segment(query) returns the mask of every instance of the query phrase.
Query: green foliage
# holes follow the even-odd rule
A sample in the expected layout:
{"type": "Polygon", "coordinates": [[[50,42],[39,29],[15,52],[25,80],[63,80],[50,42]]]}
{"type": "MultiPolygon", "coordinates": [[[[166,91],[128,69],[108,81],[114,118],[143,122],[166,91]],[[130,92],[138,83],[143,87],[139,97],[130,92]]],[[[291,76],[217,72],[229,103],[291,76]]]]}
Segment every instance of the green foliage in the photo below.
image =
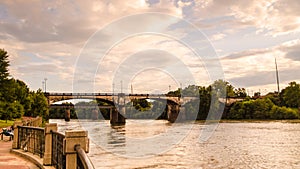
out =
{"type": "Polygon", "coordinates": [[[0,120],[0,129],[12,126],[14,122],[15,121],[9,120],[0,120]]]}
{"type": "Polygon", "coordinates": [[[30,116],[34,117],[39,116],[44,118],[42,119],[46,119],[47,118],[49,113],[48,109],[48,105],[47,100],[40,88],[37,92],[30,92],[29,97],[31,104],[30,116]]]}
{"type": "Polygon", "coordinates": [[[288,87],[287,87],[283,90],[281,96],[282,94],[283,104],[288,107],[296,108],[300,107],[300,84],[298,84],[295,82],[290,82],[288,87]]]}
{"type": "Polygon", "coordinates": [[[8,66],[9,68],[9,62],[8,57],[9,57],[7,53],[4,49],[0,49],[0,81],[0,85],[2,85],[1,83],[2,83],[6,80],[8,79],[9,75],[8,66]]]}
{"type": "Polygon", "coordinates": [[[232,119],[268,119],[269,117],[269,113],[274,105],[274,104],[271,100],[267,98],[268,99],[265,99],[249,100],[235,103],[231,109],[227,117],[227,118],[232,119]]]}
{"type": "Polygon", "coordinates": [[[299,113],[297,109],[288,108],[284,106],[282,107],[276,106],[274,105],[271,110],[270,114],[270,118],[273,119],[298,119],[300,117],[299,113]]]}
{"type": "Polygon", "coordinates": [[[34,92],[30,92],[28,87],[23,81],[15,79],[10,77],[8,69],[9,64],[8,55],[6,51],[0,49],[0,119],[8,119],[19,118],[24,115],[29,116],[41,116],[45,118],[48,112],[48,108],[47,101],[41,90],[34,92]]]}
{"type": "Polygon", "coordinates": [[[128,103],[125,107],[126,111],[126,118],[139,119],[159,119],[161,115],[165,112],[165,106],[166,106],[163,102],[159,101],[153,101],[155,100],[149,101],[146,99],[134,99],[132,103],[128,103]]]}

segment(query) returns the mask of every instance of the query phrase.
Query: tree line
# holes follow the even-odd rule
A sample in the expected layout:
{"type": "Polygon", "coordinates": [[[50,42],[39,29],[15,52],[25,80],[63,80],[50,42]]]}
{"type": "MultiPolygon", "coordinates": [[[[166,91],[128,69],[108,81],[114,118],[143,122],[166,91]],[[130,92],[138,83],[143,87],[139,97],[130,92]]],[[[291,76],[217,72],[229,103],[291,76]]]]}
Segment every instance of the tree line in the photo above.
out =
{"type": "MultiPolygon", "coordinates": [[[[291,82],[288,87],[284,88],[280,93],[270,93],[264,96],[260,96],[260,93],[255,93],[254,97],[248,96],[244,88],[236,88],[227,82],[222,80],[217,80],[212,84],[206,87],[206,86],[189,85],[183,89],[179,88],[177,90],[168,92],[167,96],[184,97],[198,97],[199,99],[192,100],[184,105],[186,112],[186,118],[192,120],[218,119],[220,117],[223,119],[234,119],[238,120],[243,119],[256,119],[260,120],[271,119],[299,119],[300,117],[299,113],[300,101],[300,85],[295,82],[291,82]],[[222,99],[235,98],[240,98],[243,99],[230,105],[226,105],[219,100],[222,99]]],[[[136,99],[125,105],[126,114],[126,118],[137,119],[164,119],[166,115],[166,102],[143,99],[136,99]]],[[[81,109],[75,111],[75,109],[71,107],[71,118],[91,118],[93,108],[81,109]]],[[[58,108],[50,110],[49,118],[64,118],[64,110],[58,108]]],[[[81,102],[75,105],[107,105],[109,104],[99,101],[93,101],[91,102],[81,102]]],[[[109,119],[109,109],[101,109],[99,113],[99,119],[103,118],[109,119]]]]}
{"type": "Polygon", "coordinates": [[[262,120],[269,119],[275,119],[279,120],[286,119],[299,119],[300,117],[299,111],[300,105],[300,84],[294,82],[290,82],[286,88],[282,89],[280,93],[272,92],[274,93],[269,93],[265,96],[261,96],[259,92],[255,93],[254,97],[249,97],[246,92],[245,88],[236,88],[225,81],[221,80],[217,80],[211,85],[207,87],[203,86],[194,86],[196,85],[189,86],[184,89],[179,89],[175,91],[171,91],[167,94],[175,96],[185,95],[190,96],[199,96],[199,101],[193,101],[185,105],[186,110],[187,110],[191,117],[197,117],[197,120],[204,120],[208,118],[210,113],[215,114],[222,113],[222,119],[258,119],[262,120]],[[226,89],[220,92],[226,92],[222,96],[226,95],[226,98],[243,98],[243,101],[236,102],[231,105],[223,105],[224,107],[219,108],[221,104],[220,102],[213,99],[217,91],[213,88],[226,89]],[[222,112],[216,112],[218,111],[224,111],[222,112]]]}
{"type": "Polygon", "coordinates": [[[10,64],[8,59],[9,57],[8,53],[4,49],[0,49],[0,119],[5,120],[10,120],[22,117],[23,116],[29,116],[34,117],[39,116],[45,119],[48,115],[48,107],[47,100],[40,88],[38,91],[30,91],[26,83],[18,79],[12,77],[9,72],[9,68],[10,64]]]}

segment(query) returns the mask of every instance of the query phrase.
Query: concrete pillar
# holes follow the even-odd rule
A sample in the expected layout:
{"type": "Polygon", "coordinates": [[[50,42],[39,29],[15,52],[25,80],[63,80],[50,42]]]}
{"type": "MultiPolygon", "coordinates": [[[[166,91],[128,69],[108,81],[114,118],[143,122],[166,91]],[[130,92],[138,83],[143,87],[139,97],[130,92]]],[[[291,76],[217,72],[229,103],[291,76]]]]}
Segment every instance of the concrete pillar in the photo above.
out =
{"type": "Polygon", "coordinates": [[[17,126],[21,126],[24,124],[20,121],[15,121],[13,126],[14,132],[14,136],[12,146],[13,149],[18,149],[19,147],[18,146],[19,132],[17,126]]]}
{"type": "Polygon", "coordinates": [[[56,123],[52,123],[48,124],[48,122],[45,127],[45,134],[44,132],[45,136],[45,150],[44,154],[43,163],[45,165],[50,165],[52,164],[51,160],[52,162],[52,135],[51,131],[57,131],[57,125],[56,123]]]}
{"type": "Polygon", "coordinates": [[[77,154],[75,148],[76,145],[80,145],[81,148],[87,153],[89,149],[89,142],[88,135],[87,131],[67,131],[65,132],[64,147],[64,153],[66,156],[66,168],[69,169],[77,169],[77,154]]]}
{"type": "Polygon", "coordinates": [[[98,120],[98,114],[99,114],[97,109],[94,109],[92,112],[92,119],[94,120],[98,120]]]}
{"type": "Polygon", "coordinates": [[[174,123],[176,120],[178,116],[179,112],[179,105],[169,105],[167,106],[168,120],[169,122],[174,123]]]}
{"type": "Polygon", "coordinates": [[[65,113],[65,121],[70,121],[71,117],[70,119],[70,108],[66,108],[65,113]]]}
{"type": "MultiPolygon", "coordinates": [[[[109,113],[111,113],[110,116],[110,121],[111,125],[121,125],[125,124],[125,120],[126,121],[124,116],[121,114],[115,109],[114,110],[109,113]]],[[[119,109],[122,110],[122,108],[119,109]]],[[[124,108],[125,110],[125,105],[124,108]]]]}
{"type": "Polygon", "coordinates": [[[118,121],[118,113],[116,109],[112,109],[114,110],[110,111],[110,123],[112,124],[116,124],[118,121]]]}

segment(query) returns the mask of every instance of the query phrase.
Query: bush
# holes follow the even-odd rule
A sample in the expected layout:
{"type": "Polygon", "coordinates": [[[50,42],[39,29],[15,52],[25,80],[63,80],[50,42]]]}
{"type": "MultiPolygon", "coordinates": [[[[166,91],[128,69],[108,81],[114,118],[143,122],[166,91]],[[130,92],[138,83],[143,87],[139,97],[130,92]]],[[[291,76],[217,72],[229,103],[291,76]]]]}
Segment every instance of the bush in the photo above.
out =
{"type": "Polygon", "coordinates": [[[282,107],[279,107],[274,105],[271,110],[270,114],[270,118],[275,119],[298,119],[300,117],[298,111],[298,110],[290,108],[284,107],[286,106],[282,107]]]}
{"type": "Polygon", "coordinates": [[[235,103],[231,109],[227,118],[232,119],[265,119],[270,118],[270,113],[269,113],[274,105],[274,104],[271,100],[267,98],[268,99],[265,99],[249,100],[235,103]]]}

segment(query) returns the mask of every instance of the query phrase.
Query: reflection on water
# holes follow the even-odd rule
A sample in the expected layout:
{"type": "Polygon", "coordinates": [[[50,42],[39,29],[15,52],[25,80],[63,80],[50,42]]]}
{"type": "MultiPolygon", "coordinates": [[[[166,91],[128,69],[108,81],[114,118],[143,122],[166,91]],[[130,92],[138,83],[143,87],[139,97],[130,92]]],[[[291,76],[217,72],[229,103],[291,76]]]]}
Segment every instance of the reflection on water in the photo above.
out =
{"type": "MultiPolygon", "coordinates": [[[[140,140],[146,138],[152,138],[162,134],[173,127],[165,121],[139,120],[127,120],[126,125],[112,128],[107,121],[85,121],[84,128],[88,130],[91,137],[90,153],[88,154],[96,168],[300,168],[300,123],[265,122],[257,123],[221,123],[213,135],[207,142],[199,143],[199,133],[203,127],[203,123],[197,123],[190,128],[191,124],[181,123],[180,131],[189,130],[189,134],[179,144],[175,144],[171,149],[163,153],[145,158],[131,158],[119,156],[114,154],[130,153],[136,151],[140,151],[144,147],[136,147],[131,150],[127,150],[128,144],[134,139],[140,140]]],[[[59,124],[59,131],[81,128],[81,124],[76,121],[66,122],[62,120],[51,120],[59,124]]],[[[157,148],[162,147],[169,143],[168,140],[160,140],[150,144],[157,144],[157,148]]],[[[180,134],[180,132],[174,134],[180,134]]]]}

